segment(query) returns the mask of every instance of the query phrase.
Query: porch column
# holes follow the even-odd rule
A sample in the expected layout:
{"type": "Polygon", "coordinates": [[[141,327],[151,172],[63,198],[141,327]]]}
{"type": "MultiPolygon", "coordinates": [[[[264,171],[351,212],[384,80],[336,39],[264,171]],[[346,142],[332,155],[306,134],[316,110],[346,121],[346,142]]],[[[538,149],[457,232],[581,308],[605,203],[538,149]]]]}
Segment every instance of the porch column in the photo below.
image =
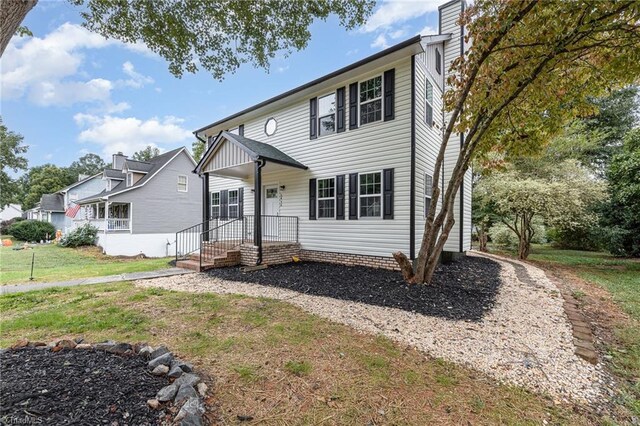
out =
{"type": "Polygon", "coordinates": [[[254,192],[254,244],[257,248],[258,252],[257,254],[256,265],[260,265],[262,262],[262,238],[261,215],[261,203],[262,199],[261,194],[261,170],[265,164],[265,160],[257,160],[255,163],[254,192]]]}
{"type": "Polygon", "coordinates": [[[211,213],[210,204],[209,179],[209,174],[205,172],[202,178],[202,183],[203,187],[202,192],[202,218],[203,224],[204,240],[207,241],[209,240],[209,222],[211,213]]]}

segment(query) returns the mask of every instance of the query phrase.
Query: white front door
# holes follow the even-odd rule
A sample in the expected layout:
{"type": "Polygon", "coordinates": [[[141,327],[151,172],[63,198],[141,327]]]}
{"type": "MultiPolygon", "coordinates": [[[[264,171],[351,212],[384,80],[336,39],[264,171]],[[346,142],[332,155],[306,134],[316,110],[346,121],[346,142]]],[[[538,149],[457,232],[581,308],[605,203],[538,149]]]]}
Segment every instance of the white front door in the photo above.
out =
{"type": "Polygon", "coordinates": [[[276,185],[264,187],[264,202],[262,226],[263,234],[267,240],[277,240],[279,233],[279,220],[277,217],[280,213],[280,200],[279,187],[276,185]]]}

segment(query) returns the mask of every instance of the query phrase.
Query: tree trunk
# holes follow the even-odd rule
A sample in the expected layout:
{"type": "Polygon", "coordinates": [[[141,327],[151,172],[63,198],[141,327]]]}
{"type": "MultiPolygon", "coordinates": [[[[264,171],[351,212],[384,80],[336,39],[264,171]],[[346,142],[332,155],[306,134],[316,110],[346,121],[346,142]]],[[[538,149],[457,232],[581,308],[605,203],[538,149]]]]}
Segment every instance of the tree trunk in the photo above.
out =
{"type": "Polygon", "coordinates": [[[488,235],[487,231],[484,226],[480,226],[478,229],[479,251],[483,252],[487,252],[488,235]]]}
{"type": "Polygon", "coordinates": [[[408,283],[413,284],[414,282],[414,276],[413,266],[410,260],[401,252],[396,252],[392,254],[394,258],[399,265],[400,266],[403,277],[408,283]]]}
{"type": "Polygon", "coordinates": [[[0,57],[2,56],[10,40],[24,19],[27,14],[36,4],[38,0],[5,0],[0,2],[0,57]]]}
{"type": "Polygon", "coordinates": [[[530,232],[531,228],[530,220],[525,213],[521,219],[521,223],[519,237],[518,258],[521,260],[526,260],[530,252],[531,242],[532,233],[530,232]]]}

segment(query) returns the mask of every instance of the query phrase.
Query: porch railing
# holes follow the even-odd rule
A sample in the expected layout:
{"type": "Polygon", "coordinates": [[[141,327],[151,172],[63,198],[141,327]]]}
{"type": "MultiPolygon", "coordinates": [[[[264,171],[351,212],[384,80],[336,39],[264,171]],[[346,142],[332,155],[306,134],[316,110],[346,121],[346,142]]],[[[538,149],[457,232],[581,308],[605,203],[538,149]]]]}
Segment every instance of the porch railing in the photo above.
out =
{"type": "Polygon", "coordinates": [[[130,219],[126,218],[127,219],[115,218],[111,218],[107,219],[107,230],[112,231],[126,231],[130,230],[130,219]]]}
{"type": "MultiPolygon", "coordinates": [[[[192,255],[199,256],[201,265],[204,258],[211,258],[222,254],[239,246],[243,243],[253,243],[255,217],[251,215],[246,215],[241,218],[216,218],[187,228],[176,233],[176,260],[185,259],[192,255]]],[[[261,215],[262,242],[298,242],[299,234],[299,228],[298,217],[292,216],[279,216],[261,215]]]]}

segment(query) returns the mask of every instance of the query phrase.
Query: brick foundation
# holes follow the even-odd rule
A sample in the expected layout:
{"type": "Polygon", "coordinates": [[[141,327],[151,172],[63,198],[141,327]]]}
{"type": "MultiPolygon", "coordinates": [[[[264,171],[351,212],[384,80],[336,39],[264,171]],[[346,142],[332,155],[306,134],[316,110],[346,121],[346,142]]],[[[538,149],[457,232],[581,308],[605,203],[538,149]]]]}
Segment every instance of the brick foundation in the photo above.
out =
{"type": "Polygon", "coordinates": [[[301,259],[305,261],[310,261],[332,263],[350,266],[364,266],[399,271],[399,267],[395,260],[391,257],[374,256],[354,254],[308,250],[301,250],[300,253],[301,259]]]}
{"type": "MultiPolygon", "coordinates": [[[[284,243],[282,244],[268,244],[263,246],[263,254],[262,263],[269,265],[282,264],[292,262],[292,256],[300,256],[300,245],[297,243],[284,243]]],[[[240,262],[242,265],[249,266],[255,265],[257,260],[258,248],[250,244],[243,244],[240,248],[240,262]]]]}

